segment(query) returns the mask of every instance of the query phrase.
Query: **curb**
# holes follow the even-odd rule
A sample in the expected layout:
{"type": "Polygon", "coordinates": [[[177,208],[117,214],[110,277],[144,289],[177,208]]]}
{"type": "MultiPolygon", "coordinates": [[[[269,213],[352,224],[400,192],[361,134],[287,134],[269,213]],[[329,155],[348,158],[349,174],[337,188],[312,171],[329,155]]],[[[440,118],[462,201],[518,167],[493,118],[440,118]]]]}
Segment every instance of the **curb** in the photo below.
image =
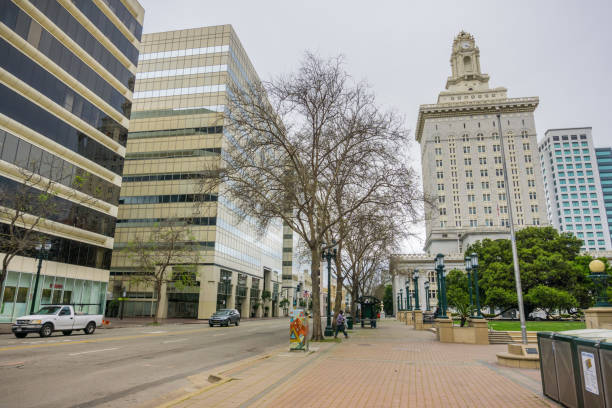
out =
{"type": "Polygon", "coordinates": [[[156,408],[169,408],[179,404],[196,396],[204,393],[219,386],[234,380],[236,379],[234,378],[223,374],[236,369],[249,366],[256,363],[270,358],[275,354],[279,352],[280,348],[248,358],[236,362],[227,366],[221,371],[215,374],[211,374],[208,376],[208,380],[211,384],[207,385],[200,389],[192,392],[160,405],[155,405],[156,408]]]}
{"type": "Polygon", "coordinates": [[[190,393],[171,401],[158,406],[156,408],[169,408],[194,397],[195,396],[202,394],[210,390],[233,380],[233,378],[229,377],[224,377],[224,378],[214,375],[209,376],[209,381],[211,381],[211,378],[216,380],[214,383],[204,387],[201,389],[190,393]]]}

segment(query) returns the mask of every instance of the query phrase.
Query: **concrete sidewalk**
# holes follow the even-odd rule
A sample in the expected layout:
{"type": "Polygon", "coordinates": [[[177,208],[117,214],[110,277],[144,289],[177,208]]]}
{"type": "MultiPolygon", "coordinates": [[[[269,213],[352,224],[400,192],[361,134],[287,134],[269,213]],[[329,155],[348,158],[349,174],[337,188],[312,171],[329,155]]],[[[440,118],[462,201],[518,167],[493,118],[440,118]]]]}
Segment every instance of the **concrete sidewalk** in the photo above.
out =
{"type": "Polygon", "coordinates": [[[335,406],[362,407],[536,407],[559,406],[542,396],[539,370],[502,368],[496,364],[496,353],[506,349],[506,345],[490,345],[486,346],[438,343],[432,333],[425,331],[415,331],[394,320],[384,320],[377,329],[355,329],[350,338],[339,343],[311,343],[314,353],[289,352],[284,348],[273,353],[216,370],[217,375],[210,377],[205,373],[189,378],[194,387],[177,391],[146,406],[171,407],[330,407],[335,406]]]}

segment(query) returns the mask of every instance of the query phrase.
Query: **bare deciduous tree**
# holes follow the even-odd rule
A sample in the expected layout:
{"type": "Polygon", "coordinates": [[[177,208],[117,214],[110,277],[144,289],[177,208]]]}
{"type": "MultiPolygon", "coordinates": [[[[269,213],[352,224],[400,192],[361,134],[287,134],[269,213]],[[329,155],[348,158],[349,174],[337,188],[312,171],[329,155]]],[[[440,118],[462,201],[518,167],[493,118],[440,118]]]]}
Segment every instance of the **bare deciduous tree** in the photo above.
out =
{"type": "Polygon", "coordinates": [[[15,256],[30,254],[43,239],[43,235],[39,232],[42,227],[50,228],[49,221],[62,208],[58,205],[57,196],[81,204],[96,204],[97,199],[79,191],[85,189],[91,193],[96,193],[89,180],[89,174],[76,175],[69,180],[62,179],[63,183],[58,182],[51,178],[44,177],[37,172],[44,167],[50,175],[61,174],[61,166],[50,163],[39,163],[31,162],[15,171],[18,181],[8,180],[0,185],[0,240],[0,251],[3,255],[2,260],[2,270],[0,274],[0,288],[6,278],[9,265],[15,256]]]}
{"type": "Polygon", "coordinates": [[[157,224],[148,235],[146,239],[140,236],[131,241],[124,250],[132,262],[140,271],[132,276],[131,281],[137,284],[152,287],[157,299],[157,307],[154,322],[158,324],[161,307],[161,296],[163,287],[172,284],[178,288],[195,286],[197,278],[197,267],[200,248],[191,233],[187,225],[170,222],[157,224]]]}
{"type": "MultiPolygon", "coordinates": [[[[322,246],[328,236],[338,235],[339,223],[363,206],[394,200],[406,207],[411,207],[415,201],[414,174],[406,165],[403,157],[408,135],[399,116],[379,108],[371,91],[365,83],[355,83],[345,71],[341,58],[325,59],[307,53],[297,72],[263,84],[245,83],[229,85],[229,114],[224,125],[228,130],[228,144],[224,151],[218,182],[219,193],[235,203],[246,216],[255,218],[263,231],[273,219],[282,219],[298,234],[310,251],[313,312],[313,340],[322,339],[320,308],[320,269],[322,246]],[[343,206],[333,206],[339,193],[343,196],[343,206]]],[[[207,190],[212,188],[210,180],[203,184],[207,190]]]]}

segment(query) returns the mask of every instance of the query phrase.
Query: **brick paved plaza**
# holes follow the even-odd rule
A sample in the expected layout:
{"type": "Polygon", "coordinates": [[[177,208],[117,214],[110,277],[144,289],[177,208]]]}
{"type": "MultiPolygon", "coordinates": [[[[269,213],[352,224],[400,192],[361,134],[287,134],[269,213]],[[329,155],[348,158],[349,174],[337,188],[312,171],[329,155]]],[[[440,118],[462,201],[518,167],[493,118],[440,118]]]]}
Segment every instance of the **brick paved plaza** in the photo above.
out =
{"type": "Polygon", "coordinates": [[[376,330],[355,328],[350,338],[339,343],[311,343],[316,352],[308,354],[279,350],[268,355],[217,370],[223,380],[212,385],[204,381],[209,373],[191,377],[194,388],[179,390],[162,401],[158,400],[156,405],[179,407],[330,407],[334,406],[365,407],[532,407],[558,406],[542,396],[539,370],[513,369],[498,366],[495,362],[495,354],[506,349],[506,345],[490,345],[486,346],[438,343],[431,332],[413,330],[394,320],[384,320],[376,330]]]}

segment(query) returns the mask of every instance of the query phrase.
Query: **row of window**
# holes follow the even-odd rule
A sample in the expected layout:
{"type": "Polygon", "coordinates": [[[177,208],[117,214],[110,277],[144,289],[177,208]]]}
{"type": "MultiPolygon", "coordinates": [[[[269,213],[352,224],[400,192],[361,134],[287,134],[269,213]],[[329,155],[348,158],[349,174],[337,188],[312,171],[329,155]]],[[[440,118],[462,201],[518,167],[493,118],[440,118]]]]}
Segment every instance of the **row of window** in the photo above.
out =
{"type": "Polygon", "coordinates": [[[142,30],[142,26],[124,5],[121,0],[101,0],[104,2],[126,27],[137,39],[139,41],[141,41],[142,30]]]}
{"type": "Polygon", "coordinates": [[[574,223],[583,222],[601,222],[601,217],[599,216],[595,216],[591,218],[590,216],[584,216],[584,220],[581,216],[577,216],[575,217],[566,217],[564,218],[565,222],[569,223],[574,222],[574,223]]]}
{"type": "Polygon", "coordinates": [[[560,155],[568,155],[572,154],[576,155],[583,154],[589,154],[589,149],[587,148],[579,149],[577,148],[572,150],[568,149],[563,150],[555,150],[555,155],[559,156],[560,155]]]}
{"type": "Polygon", "coordinates": [[[57,1],[41,0],[30,0],[34,5],[84,50],[125,86],[132,90],[134,85],[134,75],[84,27],[62,6],[57,1]]]}
{"type": "MultiPolygon", "coordinates": [[[[553,136],[553,141],[559,141],[560,139],[563,141],[570,140],[578,140],[578,135],[570,135],[568,138],[568,135],[562,135],[561,137],[557,136],[553,136]]],[[[581,140],[586,140],[587,138],[586,134],[581,134],[580,137],[581,140]]]]}
{"type": "Polygon", "coordinates": [[[113,43],[135,66],[138,64],[138,50],[131,42],[106,16],[91,0],[71,0],[74,5],[113,43]]]}
{"type": "MultiPolygon", "coordinates": [[[[39,214],[43,214],[48,219],[67,225],[111,237],[114,237],[114,232],[115,218],[80,204],[52,195],[45,201],[44,208],[35,209],[36,204],[29,205],[24,209],[24,202],[18,200],[29,199],[36,200],[41,193],[41,190],[31,187],[25,187],[22,183],[0,176],[0,184],[4,188],[3,194],[6,194],[3,200],[3,205],[14,209],[18,204],[23,212],[34,211],[39,214]]],[[[36,186],[46,191],[48,184],[45,184],[36,186]]]]}
{"type": "MultiPolygon", "coordinates": [[[[572,161],[577,162],[583,161],[585,162],[589,162],[590,160],[590,156],[583,156],[585,157],[577,156],[565,156],[564,158],[562,157],[557,157],[556,159],[556,163],[564,163],[562,162],[571,163],[572,161]]],[[[552,164],[552,160],[551,158],[551,162],[552,164]]]]}
{"type": "Polygon", "coordinates": [[[185,108],[178,108],[158,110],[154,110],[138,111],[132,112],[131,119],[162,117],[206,114],[225,111],[225,105],[207,105],[205,106],[201,106],[185,108]]]}
{"type": "Polygon", "coordinates": [[[0,112],[22,124],[67,148],[117,174],[122,174],[123,166],[123,157],[105,146],[74,128],[44,109],[0,83],[0,112]]]}
{"type": "MultiPolygon", "coordinates": [[[[497,180],[493,187],[499,189],[505,189],[505,182],[502,180],[497,180]]],[[[488,181],[481,181],[481,189],[486,190],[491,188],[491,183],[488,181]]],[[[474,190],[475,186],[474,182],[466,182],[465,185],[467,190],[474,190]]],[[[535,187],[535,179],[527,179],[527,187],[535,187]]],[[[445,191],[445,184],[441,183],[437,183],[437,191],[445,191]]],[[[459,183],[452,183],[452,189],[457,190],[459,187],[459,183]]],[[[520,183],[517,181],[513,181],[513,187],[519,187],[520,183]]],[[[535,199],[535,192],[534,197],[535,199]]]]}
{"type": "Polygon", "coordinates": [[[206,202],[217,201],[217,194],[178,194],[176,195],[161,195],[139,196],[122,196],[119,200],[119,204],[129,205],[138,204],[149,204],[172,203],[181,203],[185,202],[189,203],[196,202],[206,202]]]}
{"type": "Polygon", "coordinates": [[[0,21],[6,25],[77,80],[100,97],[120,113],[129,118],[131,107],[131,102],[90,67],[35,21],[11,1],[1,1],[0,6],[0,21]]]}
{"type": "Polygon", "coordinates": [[[212,65],[191,67],[175,69],[143,72],[138,72],[136,75],[136,79],[145,79],[178,76],[199,74],[212,73],[227,71],[228,67],[225,63],[221,65],[212,65]]]}
{"type": "Polygon", "coordinates": [[[212,226],[216,225],[216,217],[186,217],[182,218],[154,218],[132,219],[117,219],[117,228],[126,227],[145,227],[157,224],[167,224],[180,223],[198,226],[212,226]]]}
{"type": "Polygon", "coordinates": [[[0,66],[17,77],[73,114],[86,122],[113,140],[124,146],[126,145],[128,130],[70,87],[15,48],[4,40],[0,38],[0,66]]]}
{"type": "MultiPolygon", "coordinates": [[[[504,218],[499,218],[499,226],[505,227],[509,227],[509,220],[504,218]]],[[[478,220],[474,219],[469,220],[469,227],[478,227],[479,225],[478,220]]],[[[497,226],[492,219],[486,219],[483,226],[497,226]]],[[[441,228],[445,228],[448,226],[448,222],[445,220],[440,220],[439,225],[441,228]]],[[[540,218],[532,218],[532,225],[540,225],[540,218]]],[[[515,225],[525,225],[523,218],[518,218],[515,223],[515,225]]],[[[460,220],[455,220],[455,227],[462,227],[462,221],[460,220]]]]}
{"type": "Polygon", "coordinates": [[[133,99],[152,98],[174,96],[207,93],[224,92],[226,89],[226,85],[222,84],[220,85],[211,85],[191,87],[181,88],[155,90],[134,92],[133,99]]]}
{"type": "Polygon", "coordinates": [[[173,58],[187,56],[207,54],[215,53],[228,52],[229,50],[229,45],[225,45],[221,46],[216,46],[196,48],[168,51],[149,53],[139,54],[139,61],[166,58],[173,58]]]}
{"type": "Polygon", "coordinates": [[[5,161],[26,169],[32,172],[69,187],[78,189],[84,193],[107,202],[113,205],[117,205],[120,191],[120,187],[113,184],[76,166],[13,135],[0,129],[0,157],[5,161]]]}
{"type": "Polygon", "coordinates": [[[218,134],[223,132],[223,126],[213,126],[211,127],[201,127],[191,128],[173,129],[152,131],[132,132],[129,133],[129,138],[131,139],[151,138],[185,136],[203,134],[218,134]]]}
{"type": "Polygon", "coordinates": [[[173,173],[151,174],[128,176],[123,176],[123,182],[139,182],[158,181],[181,180],[201,179],[211,177],[204,172],[193,172],[191,173],[173,173]]]}
{"type": "Polygon", "coordinates": [[[164,151],[146,152],[130,153],[126,154],[125,160],[133,160],[154,159],[177,158],[191,157],[214,156],[221,154],[221,148],[203,148],[201,149],[192,149],[182,150],[164,151]]]}
{"type": "MultiPolygon", "coordinates": [[[[47,259],[51,261],[95,268],[110,270],[112,250],[107,248],[97,246],[70,239],[58,237],[53,235],[39,233],[40,240],[51,244],[51,247],[47,254],[47,259]]],[[[29,257],[36,258],[40,255],[36,249],[34,248],[21,252],[20,255],[29,257]]],[[[0,222],[0,233],[5,234],[9,234],[8,225],[0,222]]],[[[17,233],[22,233],[26,231],[19,227],[15,227],[17,233]]]]}

